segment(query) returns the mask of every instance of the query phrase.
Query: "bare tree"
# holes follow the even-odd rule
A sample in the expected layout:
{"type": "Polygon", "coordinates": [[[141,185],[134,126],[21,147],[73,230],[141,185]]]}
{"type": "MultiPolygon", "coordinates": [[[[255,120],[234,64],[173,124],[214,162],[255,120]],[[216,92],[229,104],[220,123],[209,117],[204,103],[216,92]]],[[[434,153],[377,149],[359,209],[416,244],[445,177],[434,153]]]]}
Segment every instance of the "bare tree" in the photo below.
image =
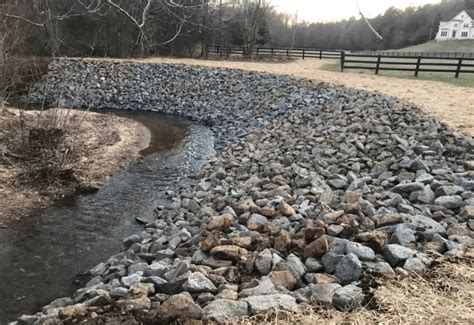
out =
{"type": "Polygon", "coordinates": [[[258,32],[264,26],[266,18],[270,10],[270,6],[268,1],[264,0],[238,0],[238,3],[240,23],[239,24],[242,35],[247,53],[248,56],[252,56],[255,45],[256,45],[258,32]]]}

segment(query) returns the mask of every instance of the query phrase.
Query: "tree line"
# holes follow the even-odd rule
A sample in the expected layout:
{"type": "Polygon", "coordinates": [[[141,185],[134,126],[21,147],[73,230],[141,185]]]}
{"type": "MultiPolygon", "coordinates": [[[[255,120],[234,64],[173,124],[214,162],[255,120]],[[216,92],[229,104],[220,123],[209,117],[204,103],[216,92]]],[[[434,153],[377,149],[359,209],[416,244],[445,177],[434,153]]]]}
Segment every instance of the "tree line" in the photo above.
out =
{"type": "Polygon", "coordinates": [[[474,0],[444,1],[440,4],[404,9],[390,8],[384,13],[369,21],[382,36],[383,40],[378,39],[363,19],[354,17],[350,19],[332,23],[316,23],[298,22],[295,16],[285,13],[278,13],[272,6],[270,0],[79,0],[0,0],[0,52],[2,56],[14,55],[59,56],[100,56],[120,57],[162,55],[195,56],[203,54],[205,45],[238,45],[251,49],[258,45],[358,50],[393,49],[426,42],[434,38],[441,20],[449,20],[462,9],[474,9],[474,0]]]}

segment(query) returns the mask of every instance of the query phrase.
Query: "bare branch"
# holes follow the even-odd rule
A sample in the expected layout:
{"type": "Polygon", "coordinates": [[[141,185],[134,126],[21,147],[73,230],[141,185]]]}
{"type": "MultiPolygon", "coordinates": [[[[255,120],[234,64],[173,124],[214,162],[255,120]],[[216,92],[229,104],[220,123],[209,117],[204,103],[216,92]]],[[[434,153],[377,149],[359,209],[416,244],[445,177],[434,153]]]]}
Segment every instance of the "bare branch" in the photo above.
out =
{"type": "Polygon", "coordinates": [[[39,23],[35,22],[23,17],[10,14],[2,12],[0,12],[0,15],[6,17],[15,19],[20,20],[29,24],[39,27],[44,27],[46,26],[42,23],[39,23]]]}

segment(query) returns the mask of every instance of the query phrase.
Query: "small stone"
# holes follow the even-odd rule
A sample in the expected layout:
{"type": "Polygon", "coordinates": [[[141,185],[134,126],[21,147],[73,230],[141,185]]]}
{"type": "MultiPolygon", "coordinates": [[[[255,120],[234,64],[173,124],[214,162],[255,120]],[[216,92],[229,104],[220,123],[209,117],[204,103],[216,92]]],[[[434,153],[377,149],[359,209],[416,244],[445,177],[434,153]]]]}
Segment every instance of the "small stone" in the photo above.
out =
{"type": "Polygon", "coordinates": [[[309,257],[321,258],[328,250],[329,248],[328,240],[327,242],[326,236],[322,236],[315,240],[304,248],[304,256],[308,258],[309,257]]]}
{"type": "Polygon", "coordinates": [[[456,195],[454,196],[443,196],[439,197],[435,200],[434,204],[443,206],[449,209],[456,209],[461,208],[464,204],[463,198],[457,195],[456,195]]]}
{"type": "Polygon", "coordinates": [[[416,242],[415,232],[413,230],[406,227],[397,227],[391,237],[391,241],[393,244],[397,244],[402,246],[406,246],[412,243],[416,242]]]}
{"type": "Polygon", "coordinates": [[[283,201],[280,201],[279,206],[278,204],[278,209],[283,215],[287,216],[291,216],[295,214],[296,212],[294,208],[288,204],[283,201]]]}
{"type": "Polygon", "coordinates": [[[334,294],[337,289],[341,288],[341,285],[334,283],[319,283],[310,286],[310,301],[312,304],[326,306],[331,306],[332,304],[334,294]]]}
{"type": "Polygon", "coordinates": [[[266,295],[275,293],[279,292],[276,289],[274,284],[269,277],[265,276],[260,279],[259,284],[255,287],[241,290],[239,293],[239,297],[246,297],[260,295],[266,295]]]}
{"type": "Polygon", "coordinates": [[[179,319],[202,319],[202,310],[189,296],[182,294],[176,294],[178,295],[173,295],[160,306],[159,311],[160,319],[167,322],[179,319]]]}
{"type": "Polygon", "coordinates": [[[217,246],[219,246],[220,237],[220,233],[217,231],[212,231],[206,238],[206,239],[199,244],[199,248],[204,252],[208,252],[212,249],[217,246]]]}
{"type": "Polygon", "coordinates": [[[409,193],[421,190],[424,188],[424,183],[414,182],[412,183],[405,183],[396,185],[392,190],[393,192],[398,193],[409,193]]]}
{"type": "Polygon", "coordinates": [[[426,266],[419,258],[415,257],[411,257],[406,260],[403,267],[406,270],[410,272],[421,272],[426,271],[427,267],[426,266]]]}
{"type": "Polygon", "coordinates": [[[322,271],[324,269],[323,265],[316,259],[311,257],[306,259],[305,263],[306,269],[307,267],[307,272],[311,273],[318,272],[322,271]]]}
{"type": "Polygon", "coordinates": [[[349,254],[341,258],[340,262],[337,264],[334,275],[339,279],[340,279],[342,284],[348,284],[359,279],[362,273],[362,265],[360,261],[355,254],[349,254]]]}
{"type": "Polygon", "coordinates": [[[372,269],[374,272],[385,275],[395,275],[395,273],[391,266],[386,262],[377,262],[372,269]]]}
{"type": "Polygon", "coordinates": [[[234,224],[235,221],[233,215],[228,213],[212,218],[211,220],[207,225],[207,230],[210,231],[215,230],[219,230],[221,231],[226,229],[230,227],[234,224]]]}
{"type": "Polygon", "coordinates": [[[409,258],[414,256],[414,255],[418,252],[414,250],[397,244],[390,244],[384,247],[383,253],[386,260],[390,263],[392,267],[398,266],[401,263],[405,261],[409,258]]]}
{"type": "Polygon", "coordinates": [[[183,286],[183,289],[189,292],[195,293],[206,292],[217,292],[217,289],[213,283],[203,274],[199,272],[196,272],[191,274],[188,278],[188,279],[183,286]]]}
{"type": "Polygon", "coordinates": [[[267,295],[253,296],[245,298],[242,301],[246,302],[249,306],[250,311],[250,315],[254,315],[259,314],[266,312],[270,310],[278,310],[291,311],[297,305],[294,297],[288,295],[282,294],[270,294],[272,295],[267,295]]]}
{"type": "Polygon", "coordinates": [[[388,237],[387,236],[384,232],[377,230],[369,232],[359,233],[356,237],[357,240],[365,243],[377,252],[381,252],[383,248],[384,248],[388,241],[388,237]]]}
{"type": "Polygon", "coordinates": [[[144,296],[139,296],[141,297],[127,299],[123,300],[120,300],[116,302],[117,307],[124,311],[124,312],[137,311],[142,312],[147,311],[150,309],[151,303],[150,299],[148,297],[144,296]]]}
{"type": "Polygon", "coordinates": [[[255,266],[258,271],[262,274],[264,275],[268,275],[271,271],[272,267],[272,259],[273,259],[271,251],[268,249],[266,249],[259,253],[259,254],[255,262],[255,266]]]}
{"type": "Polygon", "coordinates": [[[206,320],[217,321],[215,322],[223,323],[230,320],[234,318],[241,318],[247,316],[249,312],[249,308],[247,303],[242,301],[237,301],[225,299],[216,299],[203,308],[203,319],[206,320]]]}
{"type": "Polygon", "coordinates": [[[346,286],[336,289],[333,296],[333,306],[341,310],[347,310],[359,308],[363,306],[365,298],[361,288],[357,286],[353,285],[346,285],[346,286]]]}
{"type": "Polygon", "coordinates": [[[233,245],[224,245],[220,246],[217,246],[212,249],[210,253],[218,258],[221,258],[227,260],[231,260],[236,261],[240,260],[247,255],[248,251],[246,249],[233,245]]]}
{"type": "Polygon", "coordinates": [[[370,248],[359,243],[348,241],[346,244],[346,251],[345,249],[346,254],[353,254],[357,256],[361,261],[371,261],[375,259],[375,252],[370,248]]]}
{"type": "Polygon", "coordinates": [[[294,277],[293,273],[287,270],[282,270],[284,271],[272,271],[269,276],[270,278],[276,286],[280,286],[284,287],[289,290],[293,290],[298,280],[294,277]]]}
{"type": "Polygon", "coordinates": [[[303,277],[306,272],[306,268],[305,266],[299,257],[294,254],[290,254],[287,258],[287,264],[290,270],[298,281],[300,279],[303,277]]]}

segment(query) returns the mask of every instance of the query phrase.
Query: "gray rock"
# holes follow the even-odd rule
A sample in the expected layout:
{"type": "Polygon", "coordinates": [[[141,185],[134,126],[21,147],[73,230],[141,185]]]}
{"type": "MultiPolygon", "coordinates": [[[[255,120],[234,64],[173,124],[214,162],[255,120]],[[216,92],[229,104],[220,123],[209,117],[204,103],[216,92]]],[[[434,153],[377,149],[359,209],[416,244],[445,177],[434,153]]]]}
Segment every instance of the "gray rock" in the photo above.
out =
{"type": "Polygon", "coordinates": [[[311,257],[306,259],[305,263],[306,269],[307,267],[307,272],[311,273],[323,271],[324,267],[316,258],[313,258],[311,257]]]}
{"type": "Polygon", "coordinates": [[[387,275],[394,275],[395,273],[391,266],[386,262],[379,262],[374,265],[373,270],[374,271],[380,274],[387,275]]]}
{"type": "Polygon", "coordinates": [[[421,272],[426,271],[427,267],[426,266],[422,261],[422,260],[416,257],[411,257],[406,260],[403,266],[404,269],[410,272],[421,272]]]}
{"type": "Polygon", "coordinates": [[[363,306],[365,299],[365,297],[360,287],[353,285],[347,285],[335,290],[333,297],[333,306],[341,310],[348,310],[358,308],[363,306]]]}
{"type": "Polygon", "coordinates": [[[385,258],[390,264],[393,267],[397,266],[401,263],[402,263],[409,258],[414,256],[414,255],[418,252],[414,250],[397,244],[390,244],[385,246],[383,250],[383,254],[385,258]]]}
{"type": "Polygon", "coordinates": [[[251,315],[260,314],[266,312],[270,310],[282,310],[291,311],[297,306],[295,298],[291,296],[284,294],[272,294],[268,295],[251,296],[243,299],[242,301],[246,302],[249,306],[250,313],[251,315]]]}
{"type": "Polygon", "coordinates": [[[334,273],[336,269],[337,264],[339,263],[344,256],[345,255],[340,254],[328,253],[322,257],[321,261],[324,267],[324,270],[328,273],[334,273]]]}
{"type": "Polygon", "coordinates": [[[334,294],[337,289],[341,288],[341,285],[334,283],[327,284],[325,283],[320,283],[316,284],[309,285],[309,299],[312,304],[327,306],[331,306],[334,294]]]}
{"type": "Polygon", "coordinates": [[[187,281],[184,283],[183,288],[185,290],[192,293],[209,292],[217,292],[217,289],[213,283],[203,274],[199,272],[194,272],[189,276],[187,281]]]}
{"type": "Polygon", "coordinates": [[[453,196],[441,196],[437,198],[436,199],[434,203],[434,204],[443,206],[449,209],[456,209],[461,208],[464,204],[462,197],[461,197],[457,195],[453,196]]]}
{"type": "Polygon", "coordinates": [[[259,253],[259,254],[255,262],[255,266],[258,271],[263,275],[267,275],[271,272],[272,268],[272,261],[273,257],[272,256],[272,252],[268,249],[266,249],[259,253]]]}
{"type": "Polygon", "coordinates": [[[393,244],[397,244],[402,246],[406,246],[412,243],[416,242],[415,231],[405,226],[398,226],[393,233],[390,239],[393,244]]]}
{"type": "Polygon", "coordinates": [[[143,272],[140,271],[128,276],[120,278],[122,283],[125,287],[129,287],[136,283],[140,282],[142,280],[143,276],[143,272]]]}
{"type": "Polygon", "coordinates": [[[408,218],[408,219],[405,223],[405,225],[414,230],[423,234],[426,239],[431,240],[434,234],[439,234],[443,235],[446,234],[446,229],[442,225],[431,218],[425,216],[419,215],[415,215],[417,216],[412,216],[408,218]]]}
{"type": "Polygon", "coordinates": [[[258,214],[252,214],[249,218],[247,222],[247,225],[254,224],[258,224],[263,225],[268,224],[269,221],[268,220],[266,217],[258,214]]]}
{"type": "Polygon", "coordinates": [[[241,290],[239,293],[239,297],[245,297],[263,295],[268,295],[278,293],[278,291],[275,287],[275,286],[271,280],[271,279],[266,276],[265,276],[260,279],[259,283],[260,284],[255,287],[241,290]]]}
{"type": "Polygon", "coordinates": [[[249,307],[247,302],[243,301],[238,301],[222,299],[218,299],[211,302],[205,307],[203,309],[203,319],[208,320],[215,321],[221,323],[228,321],[234,318],[239,318],[247,316],[249,312],[249,307]]]}
{"type": "Polygon", "coordinates": [[[306,268],[300,258],[293,254],[292,254],[287,257],[287,264],[290,270],[297,280],[301,279],[304,275],[306,272],[306,268]]]}
{"type": "Polygon", "coordinates": [[[375,259],[375,252],[370,248],[359,243],[348,241],[346,245],[346,254],[353,254],[357,256],[361,261],[371,261],[375,259]]]}
{"type": "Polygon", "coordinates": [[[344,256],[337,265],[335,271],[334,275],[339,279],[340,279],[342,284],[346,284],[350,283],[359,279],[362,273],[362,265],[360,261],[355,254],[349,254],[344,256]]]}
{"type": "Polygon", "coordinates": [[[405,183],[396,185],[392,190],[393,192],[398,193],[409,193],[422,190],[425,187],[423,183],[417,182],[413,182],[411,183],[405,183]]]}

